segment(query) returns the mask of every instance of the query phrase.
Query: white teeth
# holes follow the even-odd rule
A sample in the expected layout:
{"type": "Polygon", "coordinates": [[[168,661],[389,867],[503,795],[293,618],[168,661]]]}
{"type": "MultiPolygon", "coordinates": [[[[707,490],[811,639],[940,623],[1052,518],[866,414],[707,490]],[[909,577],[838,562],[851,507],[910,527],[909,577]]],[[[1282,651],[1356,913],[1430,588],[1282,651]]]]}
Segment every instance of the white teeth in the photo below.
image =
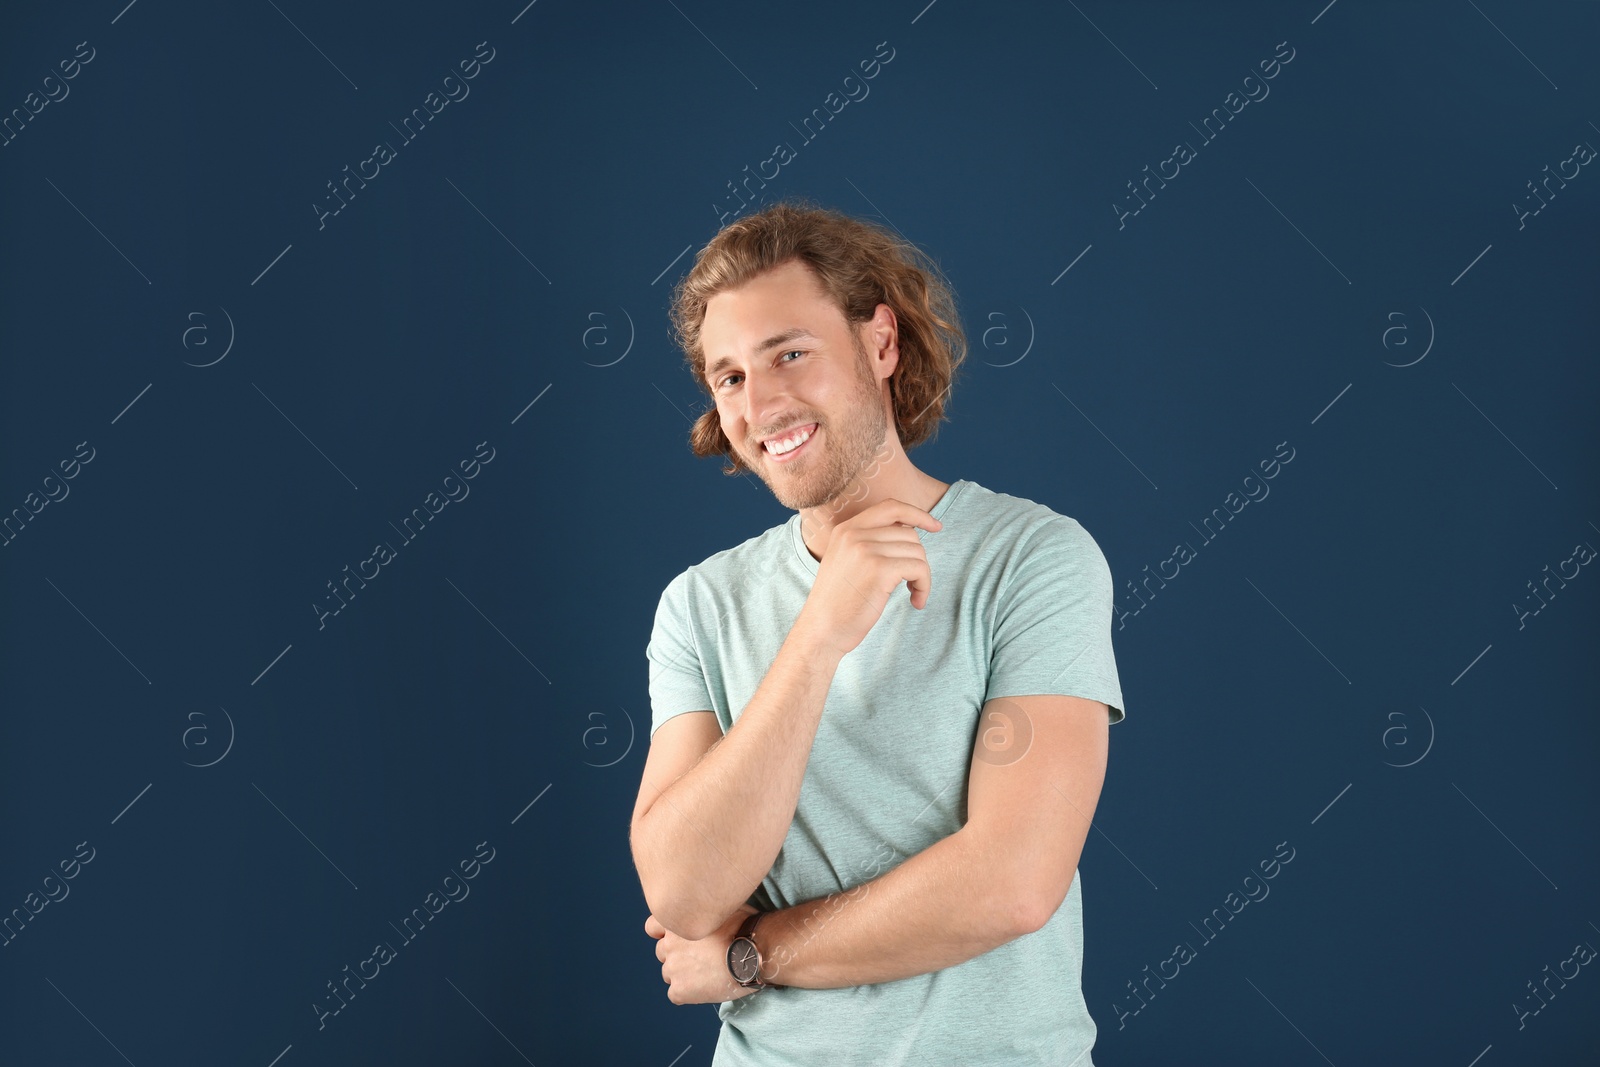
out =
{"type": "Polygon", "coordinates": [[[765,446],[771,454],[780,455],[789,452],[803,444],[814,432],[814,427],[777,442],[767,442],[765,446]]]}

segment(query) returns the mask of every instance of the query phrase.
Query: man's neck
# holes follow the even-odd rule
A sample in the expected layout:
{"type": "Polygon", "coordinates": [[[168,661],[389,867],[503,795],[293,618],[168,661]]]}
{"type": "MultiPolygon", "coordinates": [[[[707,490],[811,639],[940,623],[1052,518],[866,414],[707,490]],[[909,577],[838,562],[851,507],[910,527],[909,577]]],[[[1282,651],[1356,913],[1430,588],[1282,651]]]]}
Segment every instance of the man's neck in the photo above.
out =
{"type": "Polygon", "coordinates": [[[949,490],[950,484],[912,468],[913,478],[909,485],[891,485],[880,483],[875,493],[836,509],[836,500],[812,509],[804,509],[800,512],[802,537],[811,555],[819,561],[823,558],[835,526],[885,499],[898,499],[931,513],[949,490]]]}

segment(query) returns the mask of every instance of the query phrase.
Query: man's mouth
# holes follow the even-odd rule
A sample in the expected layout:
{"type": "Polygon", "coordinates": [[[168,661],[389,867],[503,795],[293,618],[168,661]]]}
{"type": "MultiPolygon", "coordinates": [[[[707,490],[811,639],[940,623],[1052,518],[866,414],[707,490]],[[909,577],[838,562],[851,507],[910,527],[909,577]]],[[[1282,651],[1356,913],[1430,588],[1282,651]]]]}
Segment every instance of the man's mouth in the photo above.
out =
{"type": "Polygon", "coordinates": [[[821,427],[814,423],[785,437],[771,445],[764,443],[762,448],[772,462],[780,464],[790,462],[800,453],[806,450],[821,427]],[[774,444],[779,450],[787,448],[787,451],[774,451],[774,444]]]}

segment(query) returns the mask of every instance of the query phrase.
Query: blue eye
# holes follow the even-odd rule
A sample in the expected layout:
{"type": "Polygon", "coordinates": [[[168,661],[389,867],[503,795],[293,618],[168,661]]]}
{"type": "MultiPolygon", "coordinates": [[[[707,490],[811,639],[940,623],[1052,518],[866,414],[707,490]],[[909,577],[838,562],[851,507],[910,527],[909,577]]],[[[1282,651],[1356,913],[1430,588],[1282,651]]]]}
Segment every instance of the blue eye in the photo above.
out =
{"type": "MultiPolygon", "coordinates": [[[[782,356],[793,355],[801,355],[805,354],[804,350],[790,350],[781,354],[782,356]]],[[[726,385],[730,378],[740,377],[734,373],[733,375],[724,376],[718,387],[726,385]]]]}

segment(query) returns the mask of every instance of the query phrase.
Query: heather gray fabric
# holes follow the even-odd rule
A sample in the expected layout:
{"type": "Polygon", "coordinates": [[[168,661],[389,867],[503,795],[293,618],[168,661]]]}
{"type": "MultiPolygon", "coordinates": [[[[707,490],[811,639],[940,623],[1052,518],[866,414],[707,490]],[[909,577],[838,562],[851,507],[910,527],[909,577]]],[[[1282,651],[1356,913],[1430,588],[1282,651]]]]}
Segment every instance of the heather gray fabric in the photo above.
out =
{"type": "MultiPolygon", "coordinates": [[[[749,901],[762,910],[787,907],[861,885],[957,830],[966,820],[967,781],[981,709],[987,698],[1062,693],[1104,702],[1113,724],[1125,716],[1111,639],[1113,583],[1098,544],[1077,521],[1036,503],[958,479],[930,512],[944,524],[939,532],[919,531],[933,577],[927,606],[918,612],[902,583],[863,642],[842,659],[828,693],[790,829],[775,864],[749,901]]],[[[1096,1028],[1082,997],[1082,873],[1045,927],[956,966],[896,981],[833,989],[769,988],[717,1006],[722,1025],[712,1067],[802,1067],[849,1064],[1042,1064],[1089,1067],[1096,1028]]],[[[790,520],[684,570],[663,590],[647,650],[653,731],[677,713],[711,710],[726,732],[753,696],[807,598],[819,566],[803,543],[798,512],[790,520]]]]}

